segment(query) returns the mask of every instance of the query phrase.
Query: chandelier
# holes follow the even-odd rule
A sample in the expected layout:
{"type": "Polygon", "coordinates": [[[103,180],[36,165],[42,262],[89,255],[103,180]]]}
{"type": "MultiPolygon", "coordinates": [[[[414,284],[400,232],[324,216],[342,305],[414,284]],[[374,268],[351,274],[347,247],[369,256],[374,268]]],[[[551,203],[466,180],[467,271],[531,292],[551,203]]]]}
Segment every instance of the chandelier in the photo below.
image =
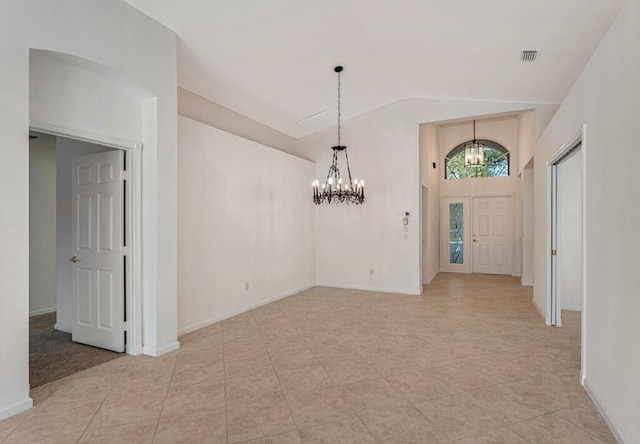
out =
{"type": "Polygon", "coordinates": [[[477,167],[485,165],[485,161],[484,156],[485,145],[476,139],[476,122],[474,118],[473,123],[473,141],[465,143],[464,149],[465,155],[465,167],[477,167]]]}
{"type": "Polygon", "coordinates": [[[329,169],[326,180],[322,184],[317,180],[312,181],[313,193],[313,200],[315,204],[319,205],[323,203],[340,205],[341,204],[362,204],[365,198],[364,191],[364,181],[356,178],[352,179],[346,146],[341,145],[341,136],[340,105],[341,91],[340,74],[343,70],[343,66],[337,66],[333,69],[338,75],[338,114],[337,145],[332,147],[333,153],[332,163],[329,169]],[[347,177],[342,178],[338,165],[338,156],[343,152],[346,163],[347,171],[347,177]]]}

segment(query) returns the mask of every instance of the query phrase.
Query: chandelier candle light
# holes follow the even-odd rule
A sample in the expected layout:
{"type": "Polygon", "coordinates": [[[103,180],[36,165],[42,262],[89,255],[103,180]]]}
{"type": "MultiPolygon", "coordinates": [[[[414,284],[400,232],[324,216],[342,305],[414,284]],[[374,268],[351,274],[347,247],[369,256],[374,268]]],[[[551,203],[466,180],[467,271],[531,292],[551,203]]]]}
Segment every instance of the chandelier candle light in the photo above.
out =
{"type": "Polygon", "coordinates": [[[321,184],[317,179],[312,182],[314,203],[318,205],[325,203],[329,204],[333,203],[337,205],[342,204],[362,204],[365,198],[364,191],[364,181],[356,178],[352,180],[347,151],[347,147],[341,144],[341,123],[340,119],[341,93],[340,74],[343,70],[343,66],[338,66],[333,69],[338,75],[338,120],[337,145],[332,147],[333,153],[332,165],[330,166],[326,181],[321,184]],[[338,165],[338,153],[344,153],[347,169],[347,176],[343,182],[338,165]]]}
{"type": "Polygon", "coordinates": [[[484,155],[485,145],[476,139],[476,122],[474,118],[473,123],[473,141],[466,143],[464,147],[465,155],[465,167],[475,167],[484,166],[485,162],[484,155]]]}

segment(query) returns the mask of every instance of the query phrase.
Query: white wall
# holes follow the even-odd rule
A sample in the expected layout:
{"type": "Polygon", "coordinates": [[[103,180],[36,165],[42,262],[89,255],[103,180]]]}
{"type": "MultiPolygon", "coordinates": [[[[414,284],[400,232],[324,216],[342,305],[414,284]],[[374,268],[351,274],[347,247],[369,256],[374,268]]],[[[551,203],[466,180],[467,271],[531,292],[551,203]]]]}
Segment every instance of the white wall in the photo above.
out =
{"type": "Polygon", "coordinates": [[[178,88],[178,111],[180,115],[211,126],[272,148],[280,150],[303,158],[307,158],[306,154],[296,151],[296,139],[263,124],[206,99],[182,88],[178,88]]]}
{"type": "Polygon", "coordinates": [[[315,209],[311,197],[311,183],[315,170],[313,163],[181,116],[179,116],[179,286],[178,325],[182,334],[315,285],[315,209]]]}
{"type": "Polygon", "coordinates": [[[426,190],[428,195],[429,211],[429,220],[423,220],[423,224],[427,224],[426,231],[426,265],[423,269],[423,279],[428,283],[436,276],[440,269],[440,176],[442,173],[443,164],[440,159],[437,130],[436,125],[428,124],[424,125],[420,125],[419,133],[420,153],[420,180],[428,186],[426,190]],[[435,162],[436,168],[432,167],[435,162]]]}
{"type": "Polygon", "coordinates": [[[73,255],[72,240],[72,157],[108,151],[113,150],[111,148],[62,137],[56,137],[57,163],[57,180],[54,186],[55,191],[57,230],[56,229],[57,254],[54,260],[56,271],[56,292],[57,320],[55,328],[62,331],[71,332],[73,309],[73,303],[71,283],[73,267],[69,260],[73,255]]]}
{"type": "MultiPolygon", "coordinates": [[[[410,99],[397,102],[343,122],[342,132],[343,142],[348,146],[352,172],[356,176],[365,180],[367,190],[366,202],[361,206],[346,208],[330,206],[317,208],[316,280],[319,284],[414,294],[421,294],[419,219],[418,215],[420,190],[419,167],[419,124],[459,119],[471,116],[508,113],[537,108],[531,104],[410,99]],[[409,222],[408,240],[403,240],[402,218],[405,211],[410,211],[412,215],[409,222]]],[[[336,128],[330,128],[298,140],[298,151],[308,153],[316,163],[316,178],[326,177],[336,139],[336,128]]],[[[547,105],[541,105],[539,109],[548,109],[547,105]]]]}
{"type": "Polygon", "coordinates": [[[49,51],[31,50],[29,59],[30,109],[30,122],[36,125],[41,122],[61,128],[80,128],[89,134],[102,135],[129,141],[141,141],[141,100],[151,95],[143,88],[137,88],[118,75],[99,66],[89,64],[76,57],[49,51]]]}
{"type": "Polygon", "coordinates": [[[536,145],[535,152],[535,275],[534,296],[536,304],[545,312],[547,308],[545,291],[546,285],[546,200],[547,194],[544,162],[586,122],[587,136],[583,148],[586,164],[586,173],[585,274],[586,307],[583,313],[586,341],[583,372],[585,385],[610,421],[622,442],[637,442],[640,432],[638,413],[640,409],[640,354],[637,349],[640,342],[640,298],[638,294],[640,275],[637,271],[640,237],[636,234],[640,219],[640,201],[634,197],[639,184],[637,170],[640,158],[637,141],[637,127],[640,120],[640,52],[637,47],[640,40],[640,0],[628,0],[623,9],[536,145]]]}
{"type": "Polygon", "coordinates": [[[42,135],[29,141],[29,316],[52,312],[56,310],[56,161],[56,147],[54,138],[42,135]]]}
{"type": "MultiPolygon", "coordinates": [[[[0,69],[0,131],[3,140],[0,152],[0,197],[2,215],[0,225],[0,323],[0,419],[30,407],[28,376],[29,210],[28,205],[29,157],[27,135],[30,116],[29,89],[29,48],[56,51],[92,61],[142,87],[157,101],[157,116],[151,140],[146,138],[143,124],[143,218],[144,222],[143,307],[145,318],[143,340],[147,353],[158,354],[176,346],[177,321],[176,317],[177,273],[177,212],[176,37],[172,32],[121,1],[67,0],[63,2],[4,0],[0,4],[0,58],[5,69],[0,69]]],[[[113,117],[112,113],[96,114],[75,105],[87,103],[62,101],[57,108],[43,107],[47,115],[37,114],[40,120],[55,124],[59,115],[67,115],[60,110],[76,107],[76,118],[64,120],[77,132],[98,131],[97,137],[120,137],[109,132],[102,132],[102,128],[114,128],[108,121],[95,124],[103,116],[113,117]]],[[[92,87],[71,81],[58,85],[60,89],[92,87]]],[[[108,109],[103,102],[97,101],[89,104],[95,109],[108,109]]],[[[100,98],[110,103],[108,95],[104,94],[100,98]]]]}
{"type": "Polygon", "coordinates": [[[583,283],[582,212],[582,151],[578,150],[558,164],[557,170],[558,184],[557,195],[558,217],[557,257],[558,295],[563,310],[581,311],[583,283]]]}
{"type": "Polygon", "coordinates": [[[533,260],[534,236],[534,181],[533,158],[528,165],[522,171],[521,179],[522,195],[522,264],[521,282],[523,286],[533,286],[534,278],[534,264],[533,260]]]}
{"type": "MultiPolygon", "coordinates": [[[[518,157],[519,161],[517,165],[517,175],[521,174],[523,170],[530,161],[533,156],[535,141],[542,131],[536,135],[534,132],[535,126],[536,114],[533,112],[526,112],[519,115],[518,124],[518,157]]],[[[551,116],[549,116],[550,121],[551,116]]]]}

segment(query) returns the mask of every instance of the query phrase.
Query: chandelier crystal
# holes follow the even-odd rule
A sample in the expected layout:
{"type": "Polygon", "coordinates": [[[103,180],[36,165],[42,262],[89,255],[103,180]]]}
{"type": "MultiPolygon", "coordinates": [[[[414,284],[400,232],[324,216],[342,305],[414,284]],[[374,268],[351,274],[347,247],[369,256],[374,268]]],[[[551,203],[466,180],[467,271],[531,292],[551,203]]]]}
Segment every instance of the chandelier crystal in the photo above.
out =
{"type": "Polygon", "coordinates": [[[485,165],[485,161],[484,156],[485,145],[476,139],[476,122],[477,121],[473,120],[473,141],[466,143],[464,147],[465,157],[465,167],[477,167],[485,165]]]}
{"type": "Polygon", "coordinates": [[[340,74],[343,70],[343,66],[338,66],[333,69],[338,75],[338,120],[337,145],[332,147],[333,153],[332,163],[329,169],[326,180],[321,183],[316,179],[312,182],[313,194],[313,200],[315,204],[319,205],[323,203],[340,205],[341,204],[361,204],[365,201],[364,186],[364,181],[356,178],[352,179],[346,146],[341,145],[341,91],[340,74]],[[338,157],[343,152],[346,163],[347,171],[347,176],[342,179],[338,163],[338,157]]]}

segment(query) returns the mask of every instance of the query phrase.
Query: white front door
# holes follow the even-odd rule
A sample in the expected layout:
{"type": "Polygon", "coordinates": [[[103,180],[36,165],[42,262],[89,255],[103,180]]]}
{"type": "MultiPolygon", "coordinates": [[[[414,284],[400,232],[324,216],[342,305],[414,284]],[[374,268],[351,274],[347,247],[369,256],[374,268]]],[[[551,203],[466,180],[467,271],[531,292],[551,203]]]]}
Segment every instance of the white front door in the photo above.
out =
{"type": "Polygon", "coordinates": [[[76,157],[72,159],[72,255],[72,286],[74,310],[72,325],[72,340],[78,342],[119,352],[124,352],[124,290],[123,267],[123,153],[119,150],[76,157]]]}
{"type": "Polygon", "coordinates": [[[512,270],[512,242],[511,197],[482,197],[473,199],[473,273],[499,274],[510,275],[512,270]]]}
{"type": "Polygon", "coordinates": [[[471,273],[470,239],[471,228],[470,205],[471,199],[467,197],[463,198],[441,198],[441,221],[440,270],[444,272],[450,272],[471,273]]]}

